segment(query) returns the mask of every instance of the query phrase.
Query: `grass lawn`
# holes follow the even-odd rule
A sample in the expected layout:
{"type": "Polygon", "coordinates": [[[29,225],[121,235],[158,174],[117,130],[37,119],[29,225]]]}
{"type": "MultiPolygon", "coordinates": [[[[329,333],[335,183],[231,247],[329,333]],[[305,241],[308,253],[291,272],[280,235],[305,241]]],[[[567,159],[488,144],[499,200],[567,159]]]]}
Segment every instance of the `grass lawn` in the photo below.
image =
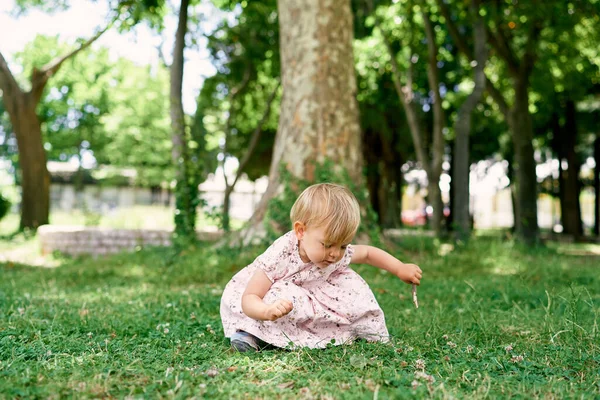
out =
{"type": "Polygon", "coordinates": [[[233,353],[222,335],[219,314],[220,292],[230,277],[254,258],[262,249],[214,251],[209,243],[174,258],[168,249],[152,249],[100,259],[60,259],[58,268],[44,268],[8,263],[0,264],[0,398],[116,397],[151,398],[355,398],[359,399],[418,398],[600,398],[600,338],[598,334],[598,316],[600,309],[600,259],[598,246],[561,245],[551,244],[539,249],[523,249],[516,243],[495,238],[476,238],[466,248],[456,249],[428,238],[415,236],[402,239],[393,251],[403,260],[417,262],[426,273],[419,291],[420,309],[413,308],[409,286],[368,266],[356,268],[369,283],[384,310],[392,340],[389,344],[358,343],[321,350],[273,351],[256,354],[233,353]]]}

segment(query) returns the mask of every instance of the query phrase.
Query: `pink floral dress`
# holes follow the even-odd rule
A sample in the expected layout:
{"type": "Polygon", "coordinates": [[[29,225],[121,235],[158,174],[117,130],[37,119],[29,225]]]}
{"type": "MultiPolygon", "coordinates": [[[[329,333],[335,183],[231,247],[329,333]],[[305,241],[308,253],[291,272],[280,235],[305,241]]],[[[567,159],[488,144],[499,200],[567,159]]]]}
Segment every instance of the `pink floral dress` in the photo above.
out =
{"type": "Polygon", "coordinates": [[[293,230],[278,239],[249,265],[237,273],[226,286],[221,299],[220,312],[225,335],[229,337],[238,330],[245,331],[277,347],[299,347],[322,348],[329,343],[340,344],[347,343],[359,337],[372,341],[388,342],[389,337],[383,312],[368,285],[356,272],[348,267],[354,251],[353,245],[348,246],[344,255],[340,261],[325,268],[319,268],[311,262],[307,263],[302,261],[299,254],[298,241],[293,230]],[[287,315],[275,321],[258,321],[250,318],[243,313],[241,305],[241,298],[250,279],[258,268],[262,269],[273,284],[262,300],[269,305],[282,297],[293,302],[293,310],[287,315]]]}

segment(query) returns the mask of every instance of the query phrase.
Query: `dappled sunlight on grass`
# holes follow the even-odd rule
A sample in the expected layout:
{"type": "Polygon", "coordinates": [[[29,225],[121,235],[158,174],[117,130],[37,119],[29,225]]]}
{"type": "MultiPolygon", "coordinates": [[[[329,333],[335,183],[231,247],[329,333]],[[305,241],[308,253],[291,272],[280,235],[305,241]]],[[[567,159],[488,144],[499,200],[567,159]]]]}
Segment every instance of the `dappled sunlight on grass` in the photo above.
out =
{"type": "Polygon", "coordinates": [[[9,239],[0,240],[0,262],[24,264],[33,266],[54,268],[62,264],[60,257],[56,257],[52,255],[41,256],[39,243],[36,237],[32,235],[19,234],[9,239]]]}
{"type": "MultiPolygon", "coordinates": [[[[552,247],[555,248],[557,253],[562,254],[576,256],[585,256],[600,257],[600,244],[582,244],[562,243],[552,244],[552,247]]],[[[600,265],[600,258],[597,261],[599,267],[600,265]]]]}
{"type": "Polygon", "coordinates": [[[139,278],[144,276],[147,271],[141,266],[139,265],[134,265],[128,268],[125,268],[120,271],[120,275],[124,277],[135,277],[139,278]]]}
{"type": "MultiPolygon", "coordinates": [[[[525,268],[517,263],[518,262],[513,262],[512,265],[506,264],[498,266],[494,266],[493,268],[490,268],[489,272],[494,274],[501,275],[514,275],[518,273],[525,268]]],[[[493,259],[488,258],[484,258],[483,263],[485,265],[496,265],[493,259]]]]}
{"type": "Polygon", "coordinates": [[[103,258],[62,259],[60,268],[48,269],[0,263],[0,391],[14,397],[50,397],[54,392],[79,397],[123,397],[290,398],[403,398],[542,397],[545,393],[568,399],[596,390],[590,378],[600,365],[598,338],[600,282],[593,259],[564,254],[552,247],[528,249],[498,238],[478,238],[461,247],[427,238],[415,237],[399,241],[393,251],[406,262],[418,263],[425,272],[419,291],[419,310],[412,305],[410,286],[382,271],[362,264],[355,268],[369,284],[384,311],[391,339],[389,344],[361,342],[319,350],[272,351],[256,354],[233,353],[223,335],[219,317],[219,301],[224,286],[234,273],[253,260],[262,249],[218,250],[205,243],[177,255],[170,249],[151,249],[103,258]]]}

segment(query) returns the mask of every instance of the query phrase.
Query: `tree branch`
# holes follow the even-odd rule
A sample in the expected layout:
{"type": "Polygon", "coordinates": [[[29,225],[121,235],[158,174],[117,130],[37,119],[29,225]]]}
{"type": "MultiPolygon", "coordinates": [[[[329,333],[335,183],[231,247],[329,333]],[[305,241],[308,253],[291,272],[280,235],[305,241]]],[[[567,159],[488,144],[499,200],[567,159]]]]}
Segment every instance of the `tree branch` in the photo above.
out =
{"type": "Polygon", "coordinates": [[[439,73],[437,64],[438,48],[436,42],[435,33],[429,12],[422,8],[422,13],[427,41],[428,55],[428,64],[427,73],[429,86],[434,98],[433,109],[434,122],[433,127],[433,155],[431,168],[431,172],[435,175],[441,174],[443,160],[444,148],[443,130],[444,120],[444,115],[441,96],[439,88],[440,84],[439,73]]]}
{"type": "MultiPolygon", "coordinates": [[[[473,60],[473,54],[467,45],[465,38],[460,34],[455,24],[451,19],[449,9],[443,0],[436,0],[437,3],[445,19],[447,26],[452,38],[460,51],[469,61],[473,60]]],[[[509,107],[502,93],[498,90],[490,79],[486,75],[485,80],[485,88],[498,105],[504,115],[508,117],[509,107]]]]}
{"type": "MultiPolygon", "coordinates": [[[[484,70],[487,59],[485,22],[479,14],[480,0],[471,0],[470,9],[474,19],[474,28],[473,32],[475,51],[474,50],[476,63],[474,70],[474,78],[475,86],[463,104],[458,111],[459,119],[471,118],[471,113],[481,98],[486,85],[486,78],[484,70]]],[[[505,101],[502,97],[501,101],[505,101]]]]}
{"type": "Polygon", "coordinates": [[[499,107],[501,111],[507,120],[509,116],[510,108],[504,97],[501,92],[500,92],[486,75],[485,87],[488,92],[499,107]]]}
{"type": "Polygon", "coordinates": [[[529,77],[533,69],[534,64],[537,59],[537,51],[536,53],[538,39],[541,32],[541,28],[540,21],[537,19],[532,22],[525,46],[525,51],[520,65],[519,72],[522,77],[529,77]]]}
{"type": "Polygon", "coordinates": [[[49,78],[53,76],[59,69],[65,61],[88,47],[110,28],[111,28],[118,18],[118,14],[105,28],[99,31],[92,37],[69,53],[61,57],[56,58],[44,66],[40,69],[34,68],[31,81],[32,85],[31,91],[35,103],[39,102],[41,96],[49,78]]]}
{"type": "Polygon", "coordinates": [[[486,27],[486,33],[488,37],[489,42],[496,51],[502,60],[506,62],[509,72],[514,75],[518,74],[519,67],[519,63],[514,57],[514,55],[508,47],[508,44],[504,36],[498,33],[493,32],[489,27],[486,27]]]}
{"type": "Polygon", "coordinates": [[[0,51],[0,88],[3,92],[3,99],[8,111],[12,113],[14,107],[8,99],[13,99],[17,95],[23,93],[9,67],[7,62],[0,51]]]}
{"type": "Polygon", "coordinates": [[[169,70],[170,66],[168,62],[167,62],[166,58],[162,49],[162,47],[164,44],[164,40],[161,40],[161,41],[156,47],[159,59],[159,60],[167,70],[168,68],[169,70]]]}
{"type": "Polygon", "coordinates": [[[496,19],[495,17],[496,32],[492,31],[489,26],[486,26],[486,32],[489,42],[499,55],[507,64],[509,72],[514,76],[518,75],[519,66],[519,62],[515,57],[514,53],[510,47],[511,40],[512,38],[510,34],[506,32],[499,17],[498,17],[501,13],[500,2],[496,1],[495,11],[496,19]]]}
{"type": "Polygon", "coordinates": [[[231,89],[230,94],[230,107],[228,115],[225,126],[225,139],[223,147],[223,174],[225,182],[226,188],[230,187],[227,176],[225,172],[225,162],[227,157],[228,147],[229,142],[231,133],[231,127],[234,113],[233,108],[234,101],[238,94],[242,92],[247,86],[249,82],[250,78],[250,67],[247,65],[244,72],[244,76],[240,84],[231,89]]]}
{"type": "Polygon", "coordinates": [[[372,0],[366,0],[369,12],[373,13],[375,20],[375,27],[379,29],[389,56],[392,68],[394,86],[401,102],[406,115],[411,135],[418,160],[427,172],[429,168],[429,158],[424,148],[422,137],[422,133],[416,111],[412,102],[412,87],[402,87],[401,71],[392,48],[390,38],[381,26],[381,20],[374,9],[372,0]]]}
{"type": "Polygon", "coordinates": [[[248,163],[255,150],[262,132],[262,128],[268,119],[271,111],[272,104],[276,96],[278,90],[280,86],[280,81],[278,80],[276,86],[270,96],[267,102],[267,106],[262,118],[261,119],[252,135],[247,149],[239,163],[238,169],[234,180],[231,186],[233,189],[248,163]]]}
{"type": "Polygon", "coordinates": [[[451,18],[450,12],[446,3],[442,0],[435,0],[446,22],[447,27],[451,37],[459,50],[470,62],[473,58],[472,52],[468,45],[466,41],[460,33],[457,27],[451,18]]]}

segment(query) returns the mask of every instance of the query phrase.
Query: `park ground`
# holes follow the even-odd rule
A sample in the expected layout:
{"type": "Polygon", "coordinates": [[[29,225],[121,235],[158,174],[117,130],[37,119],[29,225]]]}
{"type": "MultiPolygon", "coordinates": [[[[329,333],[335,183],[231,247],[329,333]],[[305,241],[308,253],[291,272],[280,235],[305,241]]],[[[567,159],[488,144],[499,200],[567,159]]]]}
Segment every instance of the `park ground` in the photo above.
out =
{"type": "MultiPolygon", "coordinates": [[[[416,235],[395,239],[385,247],[402,260],[418,263],[426,273],[418,292],[420,308],[414,309],[408,285],[366,265],[355,268],[370,285],[384,311],[392,340],[387,344],[362,342],[319,350],[271,351],[255,354],[232,353],[223,334],[219,316],[220,295],[229,278],[262,251],[262,247],[218,250],[209,242],[176,254],[172,249],[147,249],[105,258],[67,258],[56,254],[44,259],[51,269],[24,260],[0,262],[0,398],[301,398],[313,399],[461,398],[600,398],[600,337],[597,332],[600,309],[600,245],[553,243],[529,249],[503,235],[480,235],[463,247],[416,235]]],[[[0,252],[28,249],[35,254],[35,239],[22,236],[0,239],[0,252]]]]}

